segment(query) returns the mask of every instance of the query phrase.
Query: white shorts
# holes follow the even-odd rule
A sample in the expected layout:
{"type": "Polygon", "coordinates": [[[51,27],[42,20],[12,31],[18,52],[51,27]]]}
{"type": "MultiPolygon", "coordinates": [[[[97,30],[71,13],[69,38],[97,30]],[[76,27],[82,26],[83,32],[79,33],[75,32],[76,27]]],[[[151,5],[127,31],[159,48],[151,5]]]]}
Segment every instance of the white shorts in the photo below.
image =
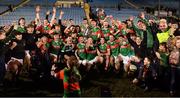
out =
{"type": "Polygon", "coordinates": [[[30,50],[26,50],[25,52],[27,57],[28,57],[29,60],[31,57],[29,51],[30,50]]]}
{"type": "Polygon", "coordinates": [[[125,65],[127,65],[131,58],[132,57],[126,56],[124,56],[121,54],[118,55],[122,58],[124,66],[125,65]]]}
{"type": "Polygon", "coordinates": [[[112,56],[114,59],[115,64],[117,62],[119,62],[118,57],[119,56],[113,56],[112,54],[112,56]]]}
{"type": "Polygon", "coordinates": [[[136,56],[132,56],[131,59],[131,61],[138,62],[140,62],[142,60],[136,56]]]}
{"type": "Polygon", "coordinates": [[[88,60],[79,60],[79,64],[81,64],[86,65],[87,61],[88,60]]]}
{"type": "Polygon", "coordinates": [[[57,59],[57,55],[56,54],[50,53],[50,55],[56,57],[57,59]]]}
{"type": "Polygon", "coordinates": [[[7,68],[8,64],[12,61],[16,60],[22,64],[23,66],[23,59],[19,59],[12,57],[11,58],[5,66],[7,70],[7,68]]]}
{"type": "Polygon", "coordinates": [[[97,55],[94,59],[89,61],[87,59],[87,63],[92,64],[98,61],[98,59],[97,55]]]}

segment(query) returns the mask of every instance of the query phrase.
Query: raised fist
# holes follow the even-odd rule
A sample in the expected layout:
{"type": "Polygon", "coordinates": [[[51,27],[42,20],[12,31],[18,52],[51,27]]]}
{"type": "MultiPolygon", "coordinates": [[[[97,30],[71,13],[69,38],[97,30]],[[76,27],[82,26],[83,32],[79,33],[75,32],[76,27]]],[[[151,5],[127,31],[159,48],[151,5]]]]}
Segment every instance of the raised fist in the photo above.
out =
{"type": "Polygon", "coordinates": [[[56,7],[53,7],[53,11],[51,12],[56,13],[56,7]]]}
{"type": "Polygon", "coordinates": [[[113,18],[113,16],[111,15],[108,16],[111,18],[113,18]]]}
{"type": "Polygon", "coordinates": [[[141,12],[139,16],[140,18],[144,19],[145,17],[145,16],[144,12],[141,12]]]}
{"type": "Polygon", "coordinates": [[[35,7],[37,8],[35,9],[37,13],[40,12],[40,6],[39,5],[35,7]]]}
{"type": "Polygon", "coordinates": [[[17,23],[18,22],[14,21],[12,23],[13,26],[17,25],[17,23]]]}
{"type": "Polygon", "coordinates": [[[60,14],[61,15],[65,14],[64,13],[61,9],[60,14]]]}
{"type": "Polygon", "coordinates": [[[49,15],[50,13],[49,9],[46,13],[46,15],[49,15]]]}
{"type": "Polygon", "coordinates": [[[12,49],[16,47],[17,45],[17,43],[15,42],[13,42],[11,48],[12,49]]]}
{"type": "Polygon", "coordinates": [[[134,19],[133,15],[132,17],[131,15],[129,18],[130,21],[133,21],[134,19]]]}

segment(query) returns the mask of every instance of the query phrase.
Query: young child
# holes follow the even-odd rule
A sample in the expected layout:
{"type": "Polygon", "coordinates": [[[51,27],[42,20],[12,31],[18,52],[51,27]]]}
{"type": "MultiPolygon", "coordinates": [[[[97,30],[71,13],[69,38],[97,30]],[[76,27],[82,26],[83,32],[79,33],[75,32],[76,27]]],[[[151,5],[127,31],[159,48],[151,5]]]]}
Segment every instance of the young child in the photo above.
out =
{"type": "Polygon", "coordinates": [[[64,69],[59,71],[59,72],[54,74],[54,76],[58,78],[63,80],[64,89],[64,93],[63,97],[79,97],[81,96],[81,92],[79,82],[81,79],[81,74],[80,76],[79,72],[77,68],[78,64],[78,61],[76,57],[74,56],[70,56],[68,60],[67,61],[67,65],[64,69]]]}

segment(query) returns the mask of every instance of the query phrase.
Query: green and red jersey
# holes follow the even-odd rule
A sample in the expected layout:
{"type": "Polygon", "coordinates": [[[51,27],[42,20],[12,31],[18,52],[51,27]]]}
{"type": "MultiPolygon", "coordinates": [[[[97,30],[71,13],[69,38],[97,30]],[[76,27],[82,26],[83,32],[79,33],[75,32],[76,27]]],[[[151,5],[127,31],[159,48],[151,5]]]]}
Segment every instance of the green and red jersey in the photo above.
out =
{"type": "Polygon", "coordinates": [[[47,41],[47,43],[41,45],[39,48],[44,51],[48,51],[48,50],[50,46],[50,45],[47,41]]]}
{"type": "Polygon", "coordinates": [[[127,34],[126,30],[122,29],[121,32],[122,35],[124,36],[128,35],[127,34]]]}
{"type": "Polygon", "coordinates": [[[113,34],[116,40],[117,39],[120,37],[120,32],[116,33],[118,30],[122,30],[118,28],[119,27],[115,25],[113,29],[114,29],[114,33],[115,33],[117,34],[113,34]]]}
{"type": "Polygon", "coordinates": [[[78,32],[78,37],[83,36],[84,36],[84,33],[82,32],[78,32]]]}
{"type": "Polygon", "coordinates": [[[25,26],[24,28],[19,26],[17,29],[17,31],[22,32],[20,33],[25,33],[26,31],[25,26]]]}
{"type": "Polygon", "coordinates": [[[60,49],[61,48],[54,48],[58,46],[60,47],[63,43],[62,40],[56,41],[53,40],[51,43],[52,48],[51,49],[51,53],[57,55],[58,55],[58,53],[60,49]]]}
{"type": "MultiPolygon", "coordinates": [[[[66,68],[64,68],[64,69],[57,73],[57,76],[58,78],[63,80],[64,92],[64,96],[62,97],[72,97],[71,93],[72,94],[75,94],[79,96],[81,95],[81,93],[80,88],[79,81],[75,80],[72,79],[70,75],[70,70],[66,68]]],[[[78,70],[76,69],[74,74],[79,75],[77,76],[81,77],[78,70]]]]}
{"type": "Polygon", "coordinates": [[[111,42],[109,40],[108,44],[110,47],[111,51],[111,55],[114,56],[118,56],[119,54],[119,46],[115,41],[111,42]]]}
{"type": "Polygon", "coordinates": [[[97,17],[101,20],[104,20],[106,16],[103,14],[97,17]]]}
{"type": "Polygon", "coordinates": [[[36,30],[41,32],[42,33],[49,33],[49,32],[51,29],[51,25],[46,26],[40,25],[42,26],[38,26],[37,25],[36,30]]]}
{"type": "Polygon", "coordinates": [[[77,46],[78,50],[79,50],[78,54],[81,60],[82,58],[83,60],[86,59],[85,44],[83,43],[78,43],[77,46]]]}
{"type": "Polygon", "coordinates": [[[110,34],[111,36],[110,29],[109,28],[102,28],[102,32],[103,36],[107,42],[109,39],[110,34]]]}
{"type": "Polygon", "coordinates": [[[101,44],[100,46],[99,44],[99,51],[102,53],[107,53],[107,50],[110,49],[109,45],[105,44],[101,44]]]}
{"type": "Polygon", "coordinates": [[[130,44],[129,44],[127,39],[122,39],[122,42],[121,40],[119,44],[120,46],[119,53],[124,56],[128,56],[130,52],[131,49],[130,44]]]}
{"type": "Polygon", "coordinates": [[[91,53],[91,52],[96,50],[96,47],[94,46],[88,46],[90,47],[86,48],[87,58],[85,59],[89,60],[93,60],[97,55],[97,53],[91,53]]]}
{"type": "Polygon", "coordinates": [[[94,40],[92,41],[97,41],[101,34],[101,30],[97,27],[94,27],[90,30],[92,31],[91,36],[91,38],[94,40]]]}
{"type": "Polygon", "coordinates": [[[121,46],[120,47],[120,51],[119,51],[121,55],[126,56],[128,56],[130,52],[130,50],[131,50],[129,45],[123,45],[121,46]]]}
{"type": "Polygon", "coordinates": [[[115,24],[113,28],[115,33],[116,32],[118,31],[118,26],[116,25],[115,24]]]}

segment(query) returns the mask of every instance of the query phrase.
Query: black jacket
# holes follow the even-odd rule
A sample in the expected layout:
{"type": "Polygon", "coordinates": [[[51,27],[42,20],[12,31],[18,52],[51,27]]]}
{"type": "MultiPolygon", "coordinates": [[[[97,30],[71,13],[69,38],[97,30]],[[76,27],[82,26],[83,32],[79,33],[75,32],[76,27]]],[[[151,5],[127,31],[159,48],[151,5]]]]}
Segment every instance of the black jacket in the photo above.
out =
{"type": "Polygon", "coordinates": [[[11,42],[16,42],[17,44],[17,46],[11,50],[11,57],[13,57],[19,59],[24,59],[25,55],[25,41],[23,40],[14,40],[11,42]]]}

